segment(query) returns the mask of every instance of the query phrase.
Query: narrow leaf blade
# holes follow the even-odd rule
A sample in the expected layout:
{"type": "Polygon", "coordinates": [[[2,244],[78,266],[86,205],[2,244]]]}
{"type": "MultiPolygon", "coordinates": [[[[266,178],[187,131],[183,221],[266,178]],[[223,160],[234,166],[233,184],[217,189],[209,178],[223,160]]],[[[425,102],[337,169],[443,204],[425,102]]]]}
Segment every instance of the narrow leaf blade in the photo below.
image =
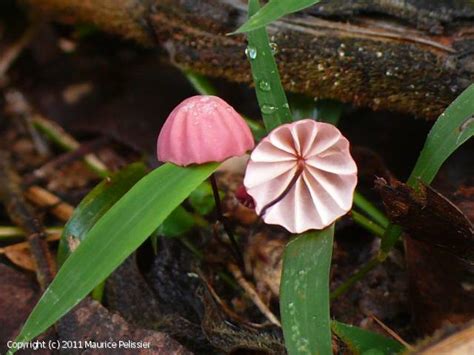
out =
{"type": "Polygon", "coordinates": [[[86,234],[101,217],[141,178],[146,174],[146,166],[142,163],[135,163],[126,167],[117,173],[101,182],[84,197],[80,204],[76,207],[72,216],[65,226],[60,241],[58,248],[58,255],[57,257],[59,265],[63,264],[65,260],[71,253],[68,240],[73,238],[79,242],[83,240],[86,234]]]}
{"type": "Polygon", "coordinates": [[[442,165],[453,152],[474,135],[474,84],[471,84],[468,88],[457,97],[437,120],[430,131],[416,164],[407,182],[411,187],[416,187],[419,180],[429,185],[442,165]]]}
{"type": "Polygon", "coordinates": [[[282,277],[280,295],[280,306],[285,343],[289,354],[332,354],[332,348],[330,322],[329,276],[333,244],[334,225],[324,230],[306,233],[298,236],[288,244],[284,253],[282,277]]]}
{"type": "Polygon", "coordinates": [[[168,237],[178,237],[190,231],[194,227],[195,223],[193,216],[181,206],[178,206],[163,222],[158,228],[158,234],[168,237]]]}
{"type": "MultiPolygon", "coordinates": [[[[282,86],[277,66],[275,61],[265,27],[257,30],[247,33],[248,41],[248,45],[246,53],[251,65],[252,73],[256,89],[256,94],[262,115],[266,130],[269,131],[282,124],[292,122],[291,114],[286,95],[282,86]]],[[[258,0],[249,0],[249,14],[255,13],[259,8],[258,0]]]]}
{"type": "Polygon", "coordinates": [[[107,212],[92,228],[84,240],[65,262],[56,277],[41,298],[33,310],[17,339],[19,341],[29,341],[43,332],[51,326],[88,294],[94,287],[102,281],[132,253],[195,188],[217,168],[217,163],[185,168],[166,163],[143,178],[111,208],[107,212]]]}
{"type": "Polygon", "coordinates": [[[403,345],[396,341],[385,337],[376,333],[354,326],[335,321],[332,321],[332,330],[349,348],[354,354],[363,354],[370,351],[371,353],[382,354],[397,354],[407,350],[403,345]]]}
{"type": "MultiPolygon", "coordinates": [[[[429,185],[432,181],[443,164],[453,152],[474,135],[474,84],[472,84],[458,96],[441,115],[433,126],[429,133],[423,148],[407,182],[410,187],[416,189],[420,181],[429,185]]],[[[402,232],[401,226],[390,224],[386,230],[381,246],[383,253],[387,254],[389,250],[393,247],[399,238],[402,232]]]]}
{"type": "Polygon", "coordinates": [[[257,12],[245,23],[233,33],[242,33],[254,30],[259,29],[284,16],[301,10],[311,6],[319,2],[319,0],[271,0],[257,12]]]}
{"type": "Polygon", "coordinates": [[[210,183],[206,181],[206,182],[202,183],[198,188],[191,193],[188,199],[189,203],[194,210],[198,213],[203,216],[208,214],[213,211],[215,207],[215,203],[212,188],[210,183]]]}

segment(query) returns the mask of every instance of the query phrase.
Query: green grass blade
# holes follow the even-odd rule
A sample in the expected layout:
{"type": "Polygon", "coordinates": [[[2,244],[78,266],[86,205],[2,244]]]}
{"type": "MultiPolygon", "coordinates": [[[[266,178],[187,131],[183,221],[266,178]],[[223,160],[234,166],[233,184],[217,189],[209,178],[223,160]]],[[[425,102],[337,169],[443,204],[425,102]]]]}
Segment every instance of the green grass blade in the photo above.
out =
{"type": "MultiPolygon", "coordinates": [[[[214,210],[215,206],[215,202],[212,188],[211,184],[207,181],[205,181],[195,190],[191,193],[188,199],[190,205],[199,215],[204,216],[210,213],[214,210]]],[[[219,193],[220,197],[224,199],[224,194],[219,193]]]]}
{"type": "Polygon", "coordinates": [[[212,95],[216,96],[217,95],[217,91],[216,89],[208,79],[204,76],[189,70],[184,70],[183,73],[185,75],[187,79],[196,91],[201,95],[212,95]]]}
{"type": "Polygon", "coordinates": [[[134,163],[123,169],[109,178],[104,180],[88,193],[77,207],[76,207],[72,216],[65,226],[59,242],[57,260],[59,265],[62,265],[70,253],[68,240],[71,238],[78,241],[82,241],[86,234],[99,219],[140,179],[146,174],[146,166],[142,163],[134,163]]]}
{"type": "Polygon", "coordinates": [[[458,96],[437,120],[427,137],[426,141],[413,170],[407,182],[411,187],[416,187],[419,180],[426,184],[430,184],[446,159],[457,149],[470,138],[474,135],[474,84],[471,84],[465,91],[458,96]]]}
{"type": "MultiPolygon", "coordinates": [[[[416,189],[419,182],[430,184],[443,164],[453,152],[474,135],[474,84],[472,84],[457,97],[441,115],[433,126],[429,133],[424,146],[421,152],[413,170],[407,182],[408,185],[416,189]]],[[[390,225],[387,229],[382,242],[382,257],[384,257],[395,244],[401,235],[402,229],[398,226],[394,225],[390,225]]]]}
{"type": "Polygon", "coordinates": [[[193,215],[181,206],[178,206],[163,222],[158,228],[157,233],[160,235],[168,237],[178,237],[183,235],[191,230],[195,225],[195,221],[193,215]]]}
{"type": "Polygon", "coordinates": [[[389,220],[388,219],[383,212],[382,212],[374,205],[361,194],[356,191],[354,195],[354,205],[366,213],[371,219],[382,227],[387,228],[389,224],[389,220]]]}
{"type": "Polygon", "coordinates": [[[233,33],[243,33],[259,29],[276,20],[288,14],[290,14],[311,6],[319,2],[319,0],[271,0],[257,12],[252,14],[248,21],[233,33]]]}
{"type": "Polygon", "coordinates": [[[354,222],[361,226],[374,235],[382,239],[385,233],[385,228],[382,227],[369,218],[353,209],[352,211],[351,209],[351,217],[354,222]]]}
{"type": "Polygon", "coordinates": [[[29,341],[44,332],[88,294],[97,285],[102,281],[130,255],[197,186],[201,183],[217,168],[218,164],[210,164],[185,168],[169,164],[165,164],[144,177],[132,188],[111,208],[104,215],[89,232],[84,240],[65,262],[56,277],[40,299],[30,315],[17,339],[19,341],[29,341]]]}
{"type": "Polygon", "coordinates": [[[284,253],[282,279],[280,293],[280,304],[282,323],[286,347],[290,355],[299,354],[332,354],[332,348],[330,324],[329,276],[333,244],[334,225],[322,231],[305,233],[296,237],[288,244],[284,253]]]}
{"type": "Polygon", "coordinates": [[[350,325],[335,321],[332,321],[331,327],[333,331],[349,348],[354,354],[362,354],[370,352],[372,354],[397,354],[407,350],[403,345],[396,341],[385,337],[376,333],[350,325]]]}
{"type": "MultiPolygon", "coordinates": [[[[248,42],[248,46],[245,53],[250,61],[257,99],[259,104],[266,130],[270,131],[280,125],[286,123],[292,122],[292,118],[286,95],[282,86],[278,70],[269,41],[265,27],[257,30],[247,33],[248,42]]],[[[260,7],[258,0],[249,0],[249,15],[257,12],[260,7]]]]}

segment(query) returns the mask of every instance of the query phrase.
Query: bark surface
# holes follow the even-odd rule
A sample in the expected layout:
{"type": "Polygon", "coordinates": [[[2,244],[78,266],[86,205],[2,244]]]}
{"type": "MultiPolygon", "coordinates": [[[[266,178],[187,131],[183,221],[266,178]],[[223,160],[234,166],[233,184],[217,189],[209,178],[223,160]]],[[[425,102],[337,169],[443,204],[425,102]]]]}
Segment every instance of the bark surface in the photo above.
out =
{"type": "MultiPolygon", "coordinates": [[[[474,80],[474,3],[467,1],[390,0],[362,1],[335,0],[328,3],[324,1],[304,11],[275,22],[268,27],[271,39],[278,47],[276,56],[286,90],[321,98],[330,98],[377,110],[392,110],[430,119],[436,118],[451,101],[474,80]]],[[[209,76],[220,77],[236,82],[251,83],[251,74],[244,53],[246,44],[244,35],[226,36],[247,19],[246,2],[236,0],[22,0],[31,6],[34,13],[69,23],[84,22],[94,23],[102,29],[136,41],[147,47],[161,46],[166,49],[173,63],[209,76]]]]}

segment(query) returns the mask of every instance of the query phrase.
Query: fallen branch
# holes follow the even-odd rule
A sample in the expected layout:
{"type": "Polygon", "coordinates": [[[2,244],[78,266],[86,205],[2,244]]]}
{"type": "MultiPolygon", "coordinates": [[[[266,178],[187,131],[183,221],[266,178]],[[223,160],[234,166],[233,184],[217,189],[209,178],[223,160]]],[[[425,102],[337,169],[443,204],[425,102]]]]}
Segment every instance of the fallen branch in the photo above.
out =
{"type": "Polygon", "coordinates": [[[56,267],[54,259],[49,250],[46,239],[47,234],[43,226],[36,215],[33,209],[25,200],[20,185],[20,178],[11,165],[9,155],[4,151],[0,151],[0,198],[5,206],[10,219],[17,225],[25,231],[36,266],[36,273],[38,281],[42,289],[46,289],[47,285],[51,282],[56,272],[56,267]]]}

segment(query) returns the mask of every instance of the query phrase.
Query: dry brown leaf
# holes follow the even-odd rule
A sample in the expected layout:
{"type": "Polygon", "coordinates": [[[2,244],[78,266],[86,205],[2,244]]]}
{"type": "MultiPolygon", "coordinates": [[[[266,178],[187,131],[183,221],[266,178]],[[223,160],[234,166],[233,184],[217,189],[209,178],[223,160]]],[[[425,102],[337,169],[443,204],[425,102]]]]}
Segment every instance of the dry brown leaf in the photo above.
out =
{"type": "MultiPolygon", "coordinates": [[[[36,271],[36,266],[32,256],[30,252],[30,247],[28,242],[21,242],[0,249],[0,254],[4,254],[11,262],[20,267],[27,270],[32,271],[36,271]]],[[[60,234],[51,234],[47,239],[48,242],[56,241],[60,239],[60,234]]]]}

